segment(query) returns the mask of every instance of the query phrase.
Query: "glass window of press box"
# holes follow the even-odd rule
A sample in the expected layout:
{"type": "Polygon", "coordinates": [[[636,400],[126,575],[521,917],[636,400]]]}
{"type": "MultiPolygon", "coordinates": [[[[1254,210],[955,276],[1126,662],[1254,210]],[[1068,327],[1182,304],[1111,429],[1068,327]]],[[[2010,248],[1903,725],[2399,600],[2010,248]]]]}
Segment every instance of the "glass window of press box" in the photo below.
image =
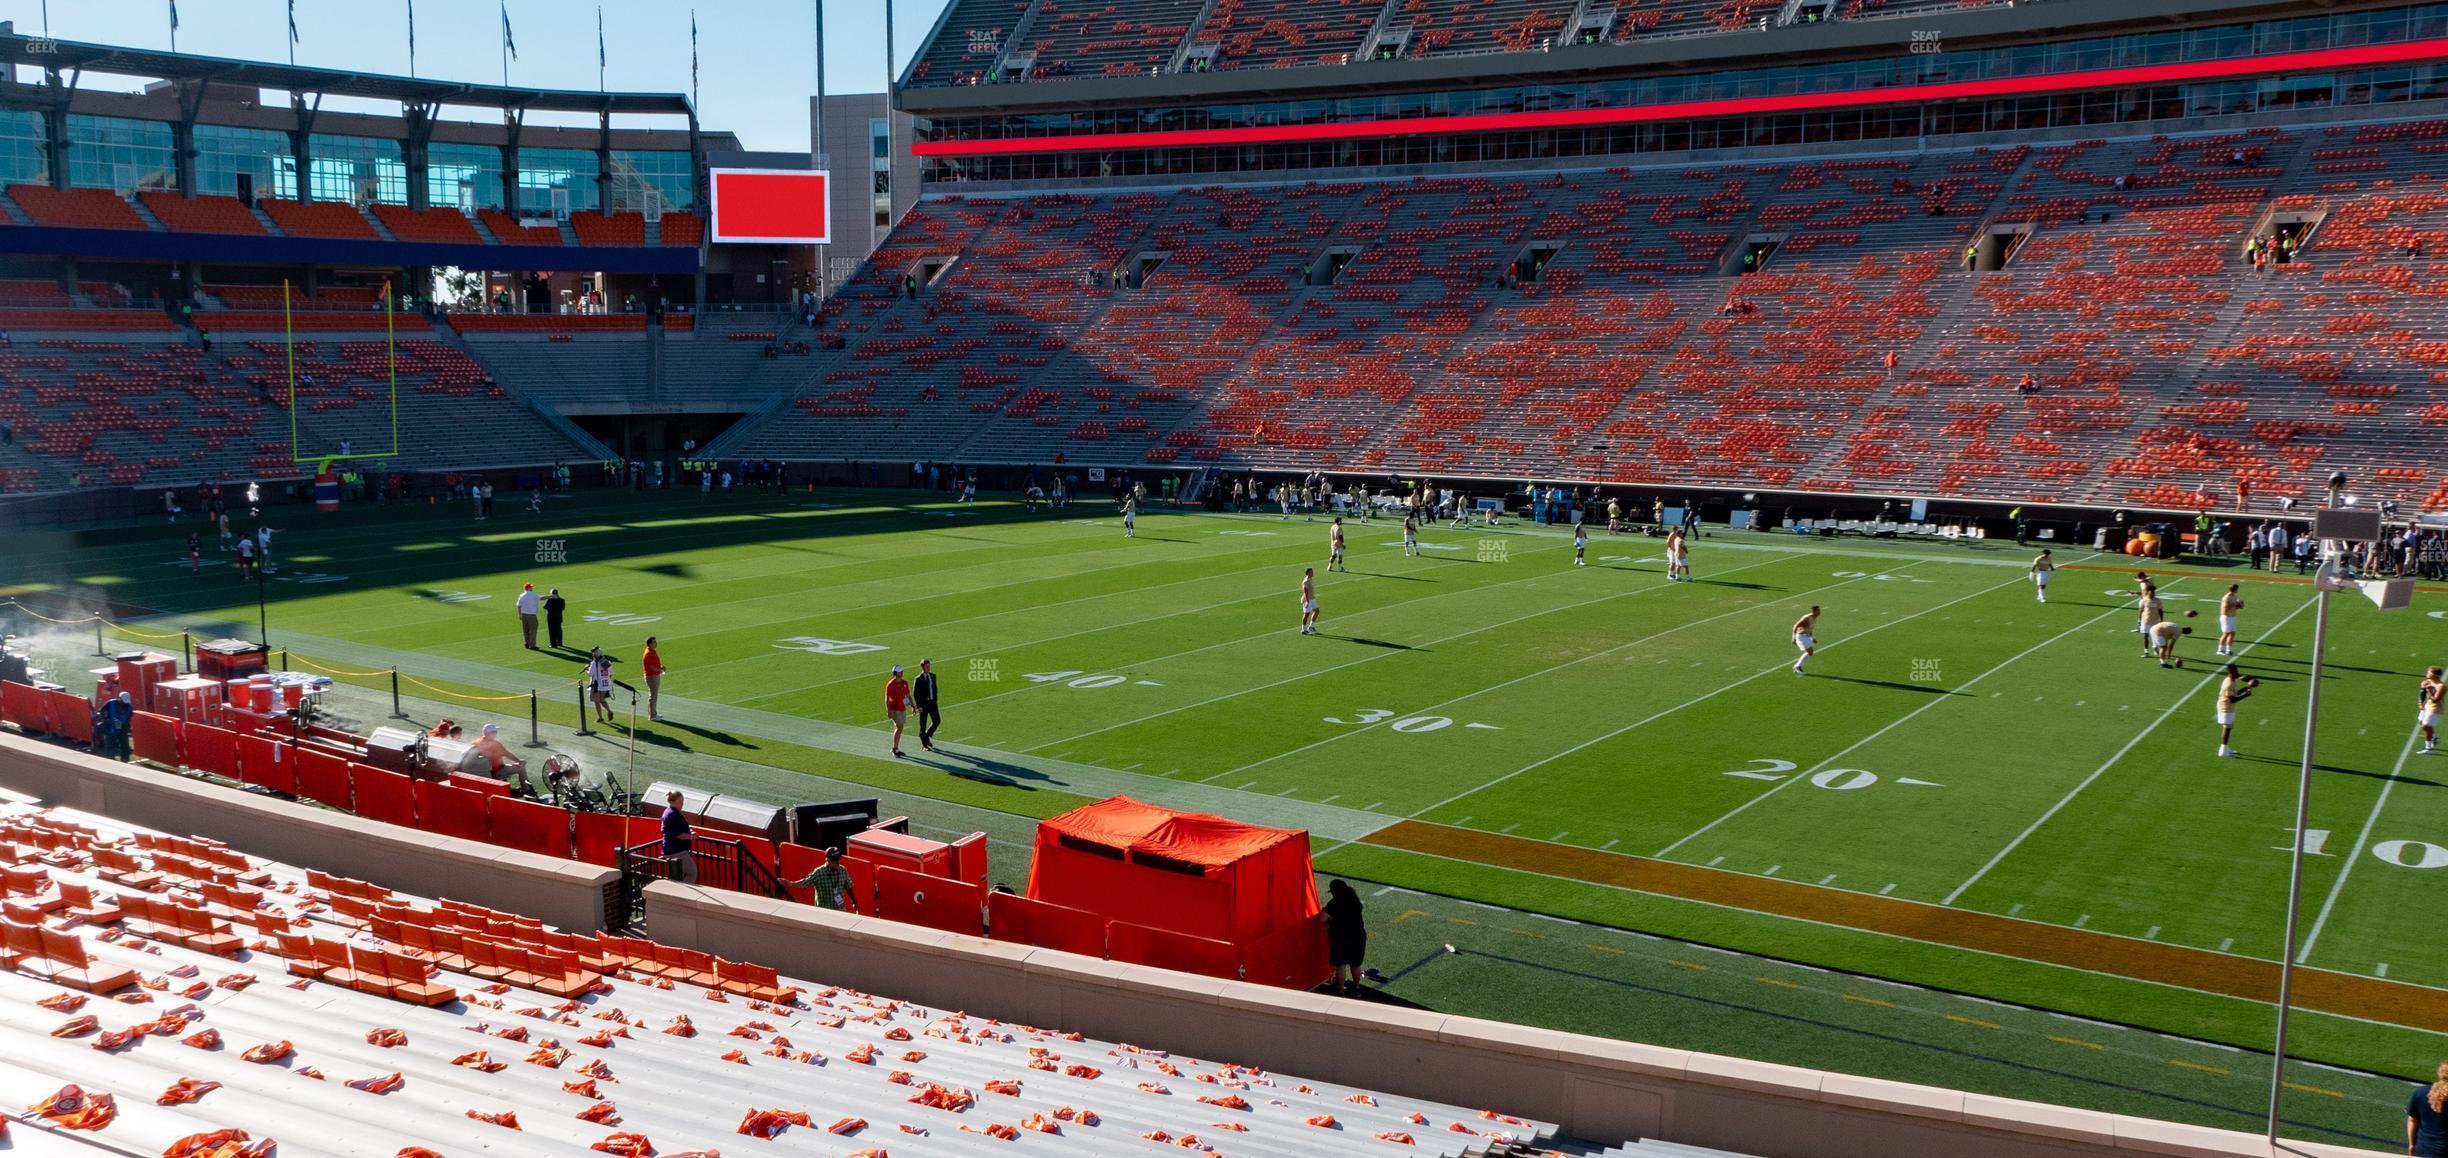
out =
{"type": "Polygon", "coordinates": [[[294,185],[284,187],[275,185],[276,173],[292,171],[288,135],[271,130],[200,124],[194,130],[197,155],[195,163],[196,193],[236,197],[241,175],[250,179],[255,196],[295,197],[294,185]]]}
{"type": "MultiPolygon", "coordinates": [[[[376,203],[407,204],[406,168],[401,156],[401,142],[395,139],[313,134],[310,138],[309,192],[313,200],[367,204],[376,203]]],[[[284,155],[276,160],[275,171],[281,196],[290,196],[294,187],[294,159],[284,155]]]]}
{"type": "Polygon", "coordinates": [[[685,210],[692,207],[694,198],[694,169],[687,151],[651,150],[613,150],[612,211],[641,211],[646,208],[647,192],[650,188],[659,197],[662,208],[668,210],[685,210]]]}
{"type": "Polygon", "coordinates": [[[427,172],[428,204],[433,207],[458,208],[466,211],[503,208],[502,173],[502,150],[496,146],[449,142],[434,142],[427,148],[427,172]]]}
{"type": "Polygon", "coordinates": [[[0,110],[0,183],[44,183],[49,179],[43,120],[40,112],[29,110],[0,110]]]}
{"type": "Polygon", "coordinates": [[[175,188],[175,169],[170,126],[164,122],[73,114],[66,117],[70,182],[75,187],[111,189],[125,193],[145,189],[175,188]]]}
{"type": "Polygon", "coordinates": [[[566,192],[568,210],[573,211],[598,209],[599,203],[596,154],[590,150],[541,148],[524,148],[519,151],[520,206],[523,213],[542,214],[556,211],[556,192],[566,192]]]}

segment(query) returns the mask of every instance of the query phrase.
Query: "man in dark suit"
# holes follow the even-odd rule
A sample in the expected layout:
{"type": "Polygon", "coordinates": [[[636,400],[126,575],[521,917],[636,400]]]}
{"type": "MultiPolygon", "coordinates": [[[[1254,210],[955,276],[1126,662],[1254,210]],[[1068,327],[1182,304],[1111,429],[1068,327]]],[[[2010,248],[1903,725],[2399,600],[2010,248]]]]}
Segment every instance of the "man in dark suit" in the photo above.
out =
{"type": "Polygon", "coordinates": [[[912,697],[918,713],[919,733],[922,748],[930,752],[934,750],[931,740],[941,723],[939,708],[937,678],[931,670],[931,660],[922,659],[919,673],[912,686],[912,697]]]}
{"type": "Polygon", "coordinates": [[[549,636],[549,646],[555,649],[561,649],[565,646],[563,641],[564,619],[567,602],[556,587],[552,587],[541,603],[549,636]]]}

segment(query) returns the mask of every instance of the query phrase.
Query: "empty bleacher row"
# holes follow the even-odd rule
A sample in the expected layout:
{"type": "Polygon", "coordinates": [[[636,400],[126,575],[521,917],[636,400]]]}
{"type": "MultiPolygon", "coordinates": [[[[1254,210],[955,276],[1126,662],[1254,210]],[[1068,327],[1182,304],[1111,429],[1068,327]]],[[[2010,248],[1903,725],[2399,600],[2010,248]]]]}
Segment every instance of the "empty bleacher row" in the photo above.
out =
{"type": "Polygon", "coordinates": [[[168,486],[238,475],[284,476],[307,472],[300,454],[388,451],[396,429],[402,465],[419,469],[529,465],[597,456],[493,381],[485,368],[460,349],[435,338],[420,322],[396,342],[397,422],[392,407],[393,356],[375,317],[324,315],[349,322],[353,335],[317,332],[295,343],[296,406],[290,413],[290,354],[276,337],[279,315],[220,314],[227,329],[208,353],[172,332],[110,340],[51,338],[13,341],[0,349],[0,420],[11,432],[0,452],[0,491],[21,492],[107,485],[168,486]]]}
{"type": "MultiPolygon", "coordinates": [[[[1627,0],[1598,7],[1574,0],[957,0],[907,75],[912,85],[931,86],[1155,74],[1200,61],[1209,69],[1262,69],[1343,64],[1359,57],[1378,29],[1385,53],[1417,58],[1550,50],[1566,42],[1576,15],[1612,12],[1611,23],[1584,18],[1588,36],[1615,43],[1651,37],[1703,35],[1756,28],[1762,19],[1777,19],[1786,6],[1779,0],[1627,0]]],[[[2008,4],[2012,0],[1847,0],[1830,14],[1839,19],[1874,19],[2008,4]]]]}
{"type": "Polygon", "coordinates": [[[2399,502],[2448,503],[2448,486],[2417,433],[2448,425],[2448,322],[2433,256],[2448,239],[2448,122],[2410,123],[2079,142],[1820,160],[1357,183],[925,199],[823,319],[840,352],[819,355],[809,389],[722,448],[791,458],[954,457],[978,462],[1113,461],[1709,484],[2181,508],[2296,493],[2343,467],[2399,502]],[[2300,257],[2257,273],[2242,245],[2281,213],[2309,223],[2300,257]],[[2007,268],[1968,273],[1965,247],[2006,234],[2007,268]],[[1759,272],[1735,278],[1743,242],[1777,246],[1759,272]],[[913,298],[904,275],[940,271],[913,298]],[[1528,262],[1543,263],[1531,281],[1504,284],[1528,262]]]}
{"type": "Polygon", "coordinates": [[[30,1153],[70,1152],[79,1137],[115,1153],[320,1155],[501,1152],[543,1155],[711,1153],[746,1136],[823,1154],[992,1153],[1024,1136],[1079,1154],[1214,1151],[1238,1155],[1467,1154],[1546,1143],[1554,1127],[1489,1110],[1432,1103],[899,1001],[637,938],[557,930],[529,918],[286,865],[211,841],[138,829],[11,795],[0,799],[0,1099],[20,1108],[9,1143],[30,1153]]]}
{"type": "MultiPolygon", "coordinates": [[[[49,227],[320,238],[344,240],[466,244],[563,245],[572,243],[554,222],[524,222],[494,209],[479,210],[474,218],[454,207],[414,210],[402,205],[376,204],[369,211],[343,201],[304,202],[263,197],[252,208],[233,197],[144,191],[132,201],[104,188],[59,190],[43,185],[7,185],[0,209],[27,224],[49,227]]],[[[703,221],[691,212],[664,211],[658,225],[636,212],[577,211],[570,220],[576,244],[595,246],[697,246],[703,238],[703,221]]]]}

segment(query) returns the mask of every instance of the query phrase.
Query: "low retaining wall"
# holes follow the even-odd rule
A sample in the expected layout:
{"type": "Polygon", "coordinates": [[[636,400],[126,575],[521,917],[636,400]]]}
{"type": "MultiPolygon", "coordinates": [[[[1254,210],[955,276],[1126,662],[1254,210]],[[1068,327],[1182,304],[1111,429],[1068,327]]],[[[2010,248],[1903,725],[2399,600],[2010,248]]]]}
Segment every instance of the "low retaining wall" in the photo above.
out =
{"type": "Polygon", "coordinates": [[[2285,1155],[2345,1158],[2379,1153],[2297,1142],[2274,1148],[2254,1135],[1650,1046],[1195,976],[819,910],[796,904],[657,881],[648,886],[647,903],[656,940],[773,966],[787,976],[838,984],[929,1005],[1461,1105],[1559,1122],[1569,1136],[1606,1143],[1647,1137],[1784,1158],[1893,1158],[1897,1155],[1977,1155],[1983,1158],[2045,1158],[2138,1153],[2214,1158],[2285,1155]]]}
{"type": "Polygon", "coordinates": [[[124,764],[0,730],[0,785],[57,806],[77,809],[133,825],[221,841],[247,853],[424,896],[443,897],[534,917],[565,931],[583,934],[604,928],[611,886],[618,878],[617,870],[392,826],[309,805],[292,803],[134,764],[124,764]]]}

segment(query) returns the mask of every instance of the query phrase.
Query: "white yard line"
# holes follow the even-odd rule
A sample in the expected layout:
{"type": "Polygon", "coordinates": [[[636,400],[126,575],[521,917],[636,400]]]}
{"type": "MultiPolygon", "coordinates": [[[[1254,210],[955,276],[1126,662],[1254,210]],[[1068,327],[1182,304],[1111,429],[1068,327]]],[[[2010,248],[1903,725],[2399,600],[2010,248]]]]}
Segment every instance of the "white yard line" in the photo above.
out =
{"type": "MultiPolygon", "coordinates": [[[[1844,580],[1805,592],[1740,608],[1682,624],[1587,655],[1560,663],[1423,708],[1407,711],[1402,715],[1413,716],[1428,714],[1475,697],[1493,692],[1591,660],[1694,627],[1797,598],[1803,598],[1863,579],[1844,580]]],[[[1380,721],[1348,730],[1202,779],[1214,780],[1370,731],[1386,721],[1380,721]]],[[[1778,558],[1727,570],[1722,574],[1732,574],[1785,561],[1778,558]]]]}
{"type": "Polygon", "coordinates": [[[2308,960],[2327,921],[2344,890],[2352,869],[2365,852],[2372,833],[2394,786],[2399,780],[2419,738],[2419,731],[2410,731],[2404,747],[2358,834],[2354,845],[2303,940],[2296,962],[2301,965],[2308,960]]]}
{"type": "MultiPolygon", "coordinates": [[[[2201,690],[2220,678],[2222,673],[2214,670],[2173,702],[2115,753],[2089,774],[1941,901],[1942,905],[1950,906],[2092,784],[2119,762],[2136,746],[2201,690]]],[[[2275,624],[2260,638],[2240,648],[2234,658],[2240,659],[2274,634],[2316,601],[2308,600],[2275,624]]],[[[2126,607],[2113,611],[2130,611],[2126,607]]]]}
{"type": "MultiPolygon", "coordinates": [[[[1820,761],[1809,769],[1792,775],[1668,845],[1655,855],[1662,859],[1668,857],[1676,850],[1761,802],[1820,771],[1926,712],[1953,700],[1952,694],[1932,697],[1929,701],[1820,761]]],[[[2043,640],[1997,664],[1958,686],[1957,691],[1977,685],[1983,680],[2057,642],[2090,628],[2103,619],[2128,610],[2123,608],[2112,608],[2043,640]]],[[[2022,581],[2019,577],[1916,614],[1925,614],[2022,581]]]]}

